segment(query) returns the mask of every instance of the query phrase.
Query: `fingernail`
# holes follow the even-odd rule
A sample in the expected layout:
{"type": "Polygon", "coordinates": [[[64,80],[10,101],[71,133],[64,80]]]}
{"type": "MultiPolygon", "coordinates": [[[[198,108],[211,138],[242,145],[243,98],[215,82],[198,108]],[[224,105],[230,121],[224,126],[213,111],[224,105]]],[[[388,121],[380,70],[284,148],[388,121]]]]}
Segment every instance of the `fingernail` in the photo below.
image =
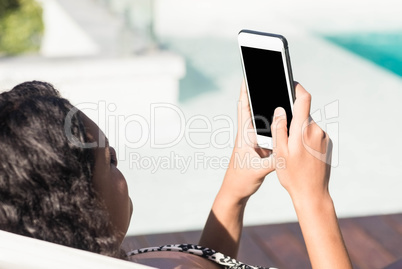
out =
{"type": "Polygon", "coordinates": [[[274,116],[276,117],[280,117],[281,116],[286,115],[286,114],[285,110],[281,107],[277,107],[274,112],[274,116]]]}

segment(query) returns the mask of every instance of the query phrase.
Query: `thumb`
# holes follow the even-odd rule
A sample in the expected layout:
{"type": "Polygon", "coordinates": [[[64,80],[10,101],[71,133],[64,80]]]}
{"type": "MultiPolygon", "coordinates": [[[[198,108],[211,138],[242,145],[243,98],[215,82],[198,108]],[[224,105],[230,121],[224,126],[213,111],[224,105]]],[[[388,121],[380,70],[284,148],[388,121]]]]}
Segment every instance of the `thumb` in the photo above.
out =
{"type": "Polygon", "coordinates": [[[287,123],[287,119],[285,110],[281,107],[275,108],[273,122],[271,126],[272,137],[273,141],[273,152],[278,154],[281,155],[286,154],[288,150],[288,144],[287,123]]]}

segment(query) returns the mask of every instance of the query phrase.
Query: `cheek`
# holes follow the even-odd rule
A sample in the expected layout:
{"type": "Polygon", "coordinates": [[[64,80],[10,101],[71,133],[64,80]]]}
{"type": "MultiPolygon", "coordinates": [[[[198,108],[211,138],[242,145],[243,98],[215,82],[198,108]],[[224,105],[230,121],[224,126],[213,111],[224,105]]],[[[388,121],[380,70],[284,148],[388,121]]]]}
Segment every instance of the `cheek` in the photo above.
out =
{"type": "Polygon", "coordinates": [[[132,211],[132,207],[131,200],[128,194],[128,188],[127,183],[124,177],[120,171],[116,167],[112,166],[111,169],[111,174],[110,183],[111,183],[109,196],[109,200],[105,201],[108,208],[109,214],[111,218],[111,222],[117,231],[119,235],[124,237],[127,231],[130,222],[132,211]]]}

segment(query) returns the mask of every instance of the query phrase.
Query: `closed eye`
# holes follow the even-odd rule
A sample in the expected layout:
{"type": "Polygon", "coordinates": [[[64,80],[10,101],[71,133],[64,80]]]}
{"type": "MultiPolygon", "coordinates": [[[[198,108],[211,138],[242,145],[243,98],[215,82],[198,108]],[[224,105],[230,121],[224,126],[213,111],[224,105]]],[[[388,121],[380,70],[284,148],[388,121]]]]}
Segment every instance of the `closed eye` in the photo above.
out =
{"type": "Polygon", "coordinates": [[[109,147],[110,157],[110,163],[115,166],[117,166],[118,162],[117,159],[117,155],[115,149],[113,147],[109,147]]]}

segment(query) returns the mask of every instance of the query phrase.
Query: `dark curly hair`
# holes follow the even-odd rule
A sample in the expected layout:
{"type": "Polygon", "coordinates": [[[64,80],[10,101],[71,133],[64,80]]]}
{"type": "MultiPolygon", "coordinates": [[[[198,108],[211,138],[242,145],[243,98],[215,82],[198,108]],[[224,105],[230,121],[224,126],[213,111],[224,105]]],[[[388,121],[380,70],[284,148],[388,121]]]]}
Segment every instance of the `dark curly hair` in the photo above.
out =
{"type": "MultiPolygon", "coordinates": [[[[116,239],[113,234],[109,218],[103,202],[99,198],[93,187],[92,180],[92,170],[95,162],[93,149],[89,148],[79,147],[68,139],[64,131],[64,124],[67,114],[74,108],[68,100],[62,98],[57,90],[51,84],[35,81],[22,83],[11,90],[0,94],[0,229],[14,233],[97,253],[121,258],[121,253],[116,239]]],[[[82,143],[90,142],[87,135],[80,113],[75,113],[71,119],[71,134],[82,143]]]]}

